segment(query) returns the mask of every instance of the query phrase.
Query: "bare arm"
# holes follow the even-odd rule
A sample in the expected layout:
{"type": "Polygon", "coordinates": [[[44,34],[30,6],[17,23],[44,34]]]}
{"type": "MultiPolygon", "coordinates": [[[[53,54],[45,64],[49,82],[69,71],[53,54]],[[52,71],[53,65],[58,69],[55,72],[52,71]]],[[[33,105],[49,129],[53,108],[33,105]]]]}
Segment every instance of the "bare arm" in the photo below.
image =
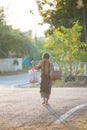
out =
{"type": "Polygon", "coordinates": [[[41,69],[41,65],[39,64],[40,65],[35,65],[35,69],[38,69],[36,70],[41,69]]]}

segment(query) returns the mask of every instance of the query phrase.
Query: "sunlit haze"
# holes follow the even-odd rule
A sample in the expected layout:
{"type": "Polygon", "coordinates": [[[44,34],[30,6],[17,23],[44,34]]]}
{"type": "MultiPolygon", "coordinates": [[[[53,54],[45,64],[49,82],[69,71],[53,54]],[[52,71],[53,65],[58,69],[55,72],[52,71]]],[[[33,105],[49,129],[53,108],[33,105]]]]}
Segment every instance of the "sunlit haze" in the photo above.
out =
{"type": "Polygon", "coordinates": [[[35,29],[36,27],[37,35],[38,36],[44,36],[44,30],[46,30],[48,26],[49,25],[46,25],[42,26],[37,24],[40,23],[42,20],[43,19],[39,16],[37,6],[35,1],[37,0],[0,0],[0,6],[5,8],[5,10],[6,20],[8,25],[12,25],[13,29],[20,29],[20,31],[25,32],[31,30],[32,30],[34,36],[35,34],[35,29]],[[28,11],[32,10],[33,11],[35,15],[33,15],[28,11]]]}

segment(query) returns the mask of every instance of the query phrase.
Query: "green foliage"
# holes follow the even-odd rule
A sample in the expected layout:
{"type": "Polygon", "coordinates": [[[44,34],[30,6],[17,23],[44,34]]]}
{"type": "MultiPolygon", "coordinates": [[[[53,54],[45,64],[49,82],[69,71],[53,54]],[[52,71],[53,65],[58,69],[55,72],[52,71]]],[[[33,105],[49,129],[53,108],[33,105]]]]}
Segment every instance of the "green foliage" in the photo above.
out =
{"type": "Polygon", "coordinates": [[[5,24],[5,19],[4,21],[5,17],[4,12],[4,8],[2,7],[0,7],[0,26],[4,24],[5,24]]]}
{"type": "Polygon", "coordinates": [[[62,61],[64,62],[68,62],[70,66],[70,75],[72,72],[72,63],[75,61],[81,61],[81,57],[82,53],[80,49],[82,45],[84,47],[85,47],[85,43],[81,42],[80,41],[81,34],[82,28],[83,27],[79,25],[78,21],[75,23],[74,24],[72,28],[68,28],[68,29],[63,26],[61,26],[61,28],[56,29],[54,34],[52,34],[54,35],[50,37],[48,42],[44,45],[44,48],[48,49],[48,50],[53,56],[54,57],[55,57],[56,62],[62,61]]]}
{"type": "Polygon", "coordinates": [[[13,65],[18,65],[19,64],[18,60],[15,59],[13,62],[13,65]]]}
{"type": "Polygon", "coordinates": [[[87,0],[49,0],[51,1],[47,0],[38,0],[37,2],[39,13],[43,18],[43,20],[42,24],[46,23],[50,24],[50,27],[45,33],[47,37],[47,34],[51,34],[50,35],[53,33],[53,29],[57,29],[59,27],[63,26],[69,28],[73,26],[73,22],[74,22],[78,20],[79,20],[80,23],[83,27],[84,25],[84,20],[85,18],[86,26],[87,24],[87,0]],[[83,17],[83,11],[85,12],[84,14],[84,18],[83,17]]]}
{"type": "Polygon", "coordinates": [[[43,37],[39,38],[38,37],[37,43],[38,55],[38,59],[42,59],[42,54],[43,54],[45,50],[44,50],[43,46],[45,42],[45,38],[43,37]]]}
{"type": "Polygon", "coordinates": [[[15,57],[27,57],[32,55],[31,51],[32,49],[33,47],[34,49],[34,42],[31,36],[32,35],[25,35],[25,33],[21,33],[20,30],[16,29],[17,30],[12,29],[12,27],[7,25],[6,24],[4,13],[4,9],[2,8],[0,8],[0,58],[15,57]],[[8,54],[11,53],[11,55],[8,54]]]}

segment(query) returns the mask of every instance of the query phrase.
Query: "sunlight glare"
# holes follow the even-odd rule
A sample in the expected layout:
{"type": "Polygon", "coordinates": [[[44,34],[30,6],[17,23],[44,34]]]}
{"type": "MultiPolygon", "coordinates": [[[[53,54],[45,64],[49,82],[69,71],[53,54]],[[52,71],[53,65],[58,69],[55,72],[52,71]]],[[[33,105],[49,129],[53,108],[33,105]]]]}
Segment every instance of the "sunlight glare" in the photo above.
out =
{"type": "Polygon", "coordinates": [[[19,30],[23,32],[27,31],[32,30],[33,36],[35,32],[35,28],[37,27],[37,36],[44,36],[44,29],[45,31],[48,27],[48,25],[40,26],[37,24],[40,23],[42,20],[43,19],[39,16],[37,6],[35,0],[0,0],[0,5],[4,7],[5,9],[6,20],[8,25],[12,25],[13,29],[21,29],[19,30]],[[31,10],[33,11],[35,15],[33,15],[28,11],[31,10]]]}

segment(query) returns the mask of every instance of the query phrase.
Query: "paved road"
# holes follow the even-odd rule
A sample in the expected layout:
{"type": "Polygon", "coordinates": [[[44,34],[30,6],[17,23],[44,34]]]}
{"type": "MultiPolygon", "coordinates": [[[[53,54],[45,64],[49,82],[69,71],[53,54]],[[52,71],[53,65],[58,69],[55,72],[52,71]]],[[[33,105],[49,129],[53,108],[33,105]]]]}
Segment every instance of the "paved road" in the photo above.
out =
{"type": "MultiPolygon", "coordinates": [[[[5,88],[0,88],[0,130],[9,130],[11,129],[9,128],[14,128],[10,130],[24,130],[22,128],[23,127],[27,130],[36,130],[37,127],[37,130],[47,130],[43,127],[47,128],[54,124],[54,127],[56,122],[57,124],[58,119],[61,119],[62,115],[71,113],[72,108],[77,108],[77,106],[81,106],[81,111],[83,109],[84,109],[83,105],[87,103],[87,88],[52,88],[52,93],[49,101],[49,105],[45,105],[45,106],[41,104],[41,99],[39,93],[39,88],[7,88],[3,87],[5,88]],[[31,128],[32,129],[26,129],[25,127],[27,126],[31,128]],[[21,129],[19,128],[21,127],[21,129]]],[[[64,126],[65,124],[67,128],[67,130],[74,130],[76,129],[72,126],[72,127],[68,124],[64,122],[64,126]],[[72,128],[73,128],[75,129],[71,129],[72,128]]],[[[87,109],[87,105],[85,105],[85,109],[86,111],[87,109]]],[[[57,125],[56,123],[56,128],[58,128],[57,125]]],[[[50,130],[50,129],[51,128],[47,129],[50,130]]],[[[54,128],[53,130],[55,130],[54,128]]]]}
{"type": "MultiPolygon", "coordinates": [[[[4,76],[0,76],[0,86],[6,86],[11,87],[14,86],[12,87],[16,86],[25,85],[29,84],[29,77],[28,73],[23,73],[25,74],[12,75],[4,76]]],[[[38,76],[40,79],[40,75],[38,72],[38,76]]]]}

